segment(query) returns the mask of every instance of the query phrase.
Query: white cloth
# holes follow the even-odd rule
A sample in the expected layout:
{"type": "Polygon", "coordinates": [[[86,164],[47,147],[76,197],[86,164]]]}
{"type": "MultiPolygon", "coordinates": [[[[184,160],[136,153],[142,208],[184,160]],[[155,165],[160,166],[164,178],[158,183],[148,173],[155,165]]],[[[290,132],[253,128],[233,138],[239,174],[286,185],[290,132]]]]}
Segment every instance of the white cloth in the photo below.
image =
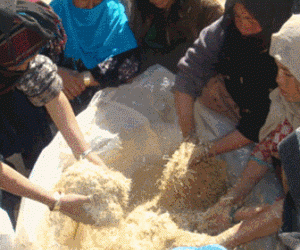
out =
{"type": "Polygon", "coordinates": [[[259,140],[261,141],[266,137],[274,130],[276,129],[276,127],[286,119],[287,119],[292,126],[294,130],[297,129],[300,125],[300,103],[295,103],[287,102],[283,96],[281,94],[279,88],[274,89],[270,94],[271,103],[270,110],[265,123],[263,127],[261,129],[259,135],[259,140]]]}
{"type": "Polygon", "coordinates": [[[273,34],[271,39],[270,54],[272,56],[289,69],[293,76],[300,82],[300,63],[299,59],[300,55],[300,49],[299,51],[300,45],[300,14],[294,14],[281,28],[277,33],[273,34]]]}
{"type": "MultiPolygon", "coordinates": [[[[119,170],[128,177],[138,168],[148,165],[164,156],[170,156],[180,144],[183,139],[178,125],[173,96],[170,90],[176,76],[162,67],[157,65],[150,68],[136,79],[133,83],[122,86],[116,89],[106,89],[97,93],[86,110],[79,115],[77,119],[86,139],[99,154],[107,165],[119,170]]],[[[34,167],[30,180],[50,190],[60,178],[62,168],[74,160],[69,149],[60,133],[54,139],[43,151],[34,167]]],[[[37,239],[39,223],[48,208],[43,205],[28,199],[22,199],[19,217],[17,222],[16,235],[16,243],[19,250],[35,250],[32,246],[37,239]]],[[[226,118],[222,117],[203,106],[197,104],[196,109],[201,115],[197,118],[200,134],[208,140],[212,140],[233,130],[235,126],[226,118]]],[[[251,145],[221,156],[227,161],[230,179],[233,184],[246,165],[252,149],[251,145]]],[[[277,195],[274,190],[276,190],[276,180],[272,177],[263,179],[253,193],[252,202],[257,204],[269,200],[274,200],[277,195]]],[[[272,250],[274,245],[271,238],[263,238],[260,245],[268,245],[272,250]]],[[[261,249],[252,244],[247,249],[261,249]]]]}
{"type": "Polygon", "coordinates": [[[14,241],[15,233],[13,229],[13,227],[8,215],[7,212],[0,208],[0,250],[13,250],[14,245],[14,241]]]}

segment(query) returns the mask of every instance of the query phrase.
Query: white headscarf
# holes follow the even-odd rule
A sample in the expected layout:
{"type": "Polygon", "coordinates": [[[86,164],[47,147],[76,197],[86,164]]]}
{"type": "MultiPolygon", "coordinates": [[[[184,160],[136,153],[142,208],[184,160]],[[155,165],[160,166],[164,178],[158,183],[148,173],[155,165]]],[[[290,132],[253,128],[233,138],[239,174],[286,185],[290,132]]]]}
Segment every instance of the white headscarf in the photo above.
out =
{"type": "MultiPolygon", "coordinates": [[[[293,15],[282,27],[279,32],[272,35],[270,51],[270,55],[274,57],[277,60],[283,65],[288,68],[292,75],[300,82],[300,15],[293,15]]],[[[267,117],[266,122],[260,131],[259,136],[259,140],[262,140],[270,133],[281,123],[286,119],[288,120],[295,130],[296,128],[300,127],[300,103],[295,103],[287,102],[280,92],[277,87],[270,95],[271,103],[270,111],[267,117]]]]}

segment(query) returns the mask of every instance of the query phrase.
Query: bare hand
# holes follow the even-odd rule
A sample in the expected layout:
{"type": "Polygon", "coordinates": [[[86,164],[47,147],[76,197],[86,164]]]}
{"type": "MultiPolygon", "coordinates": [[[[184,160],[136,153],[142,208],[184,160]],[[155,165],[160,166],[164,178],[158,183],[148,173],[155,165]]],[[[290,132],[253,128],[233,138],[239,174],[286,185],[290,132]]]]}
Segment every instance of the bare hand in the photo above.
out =
{"type": "Polygon", "coordinates": [[[102,159],[94,152],[90,152],[92,153],[89,153],[86,157],[87,160],[95,164],[101,166],[106,164],[102,161],[102,159]]]}
{"type": "Polygon", "coordinates": [[[236,222],[244,220],[248,220],[256,216],[260,213],[269,209],[271,205],[266,205],[254,207],[245,207],[239,208],[233,215],[232,212],[233,204],[231,204],[230,199],[226,200],[227,199],[222,199],[212,207],[208,209],[204,215],[204,219],[206,227],[205,229],[200,223],[198,227],[199,229],[204,230],[211,235],[216,235],[233,226],[231,222],[236,222]]]}
{"type": "Polygon", "coordinates": [[[68,216],[74,220],[85,224],[94,224],[95,222],[90,215],[86,212],[84,208],[84,204],[90,203],[92,202],[90,197],[81,195],[73,194],[67,194],[69,195],[62,196],[60,199],[61,203],[60,212],[68,216]]]}
{"type": "Polygon", "coordinates": [[[208,233],[210,235],[216,235],[223,231],[227,229],[231,226],[230,213],[232,206],[230,205],[225,204],[221,202],[218,202],[212,207],[208,209],[205,213],[203,217],[203,221],[201,221],[197,227],[200,232],[208,233]]]}
{"type": "Polygon", "coordinates": [[[83,81],[83,74],[73,70],[63,69],[65,68],[60,68],[59,71],[59,75],[62,77],[63,81],[63,91],[69,100],[72,100],[83,92],[86,88],[83,81]]]}

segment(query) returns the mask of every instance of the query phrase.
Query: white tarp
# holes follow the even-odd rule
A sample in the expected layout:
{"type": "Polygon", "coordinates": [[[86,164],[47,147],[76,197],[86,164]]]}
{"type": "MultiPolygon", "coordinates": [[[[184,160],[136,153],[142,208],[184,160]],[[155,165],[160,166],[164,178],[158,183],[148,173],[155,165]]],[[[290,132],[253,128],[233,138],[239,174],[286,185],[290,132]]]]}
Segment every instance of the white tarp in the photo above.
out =
{"type": "MultiPolygon", "coordinates": [[[[94,150],[98,152],[107,165],[122,172],[126,177],[130,177],[135,170],[161,158],[165,156],[170,156],[179,145],[182,140],[182,136],[178,125],[173,96],[170,89],[174,82],[175,76],[165,68],[155,65],[139,76],[131,83],[115,89],[110,88],[97,92],[87,109],[76,117],[86,138],[91,144],[94,150]]],[[[63,167],[75,160],[60,133],[54,139],[42,152],[30,176],[31,181],[40,185],[49,190],[53,187],[60,177],[63,167]]],[[[43,205],[28,199],[22,199],[16,232],[17,250],[30,249],[30,244],[36,241],[39,222],[48,208],[43,205]]],[[[201,112],[202,116],[197,116],[199,133],[202,138],[212,140],[233,130],[235,126],[226,119],[212,112],[200,105],[196,107],[197,113],[201,112]]],[[[249,146],[221,156],[227,161],[229,166],[230,182],[233,183],[246,165],[252,146],[249,146]]],[[[275,184],[277,180],[272,176],[264,179],[254,193],[252,201],[265,203],[268,199],[272,202],[279,191],[275,184]]],[[[264,243],[264,249],[276,249],[276,243],[272,237],[271,239],[244,249],[259,249],[264,243]]]]}

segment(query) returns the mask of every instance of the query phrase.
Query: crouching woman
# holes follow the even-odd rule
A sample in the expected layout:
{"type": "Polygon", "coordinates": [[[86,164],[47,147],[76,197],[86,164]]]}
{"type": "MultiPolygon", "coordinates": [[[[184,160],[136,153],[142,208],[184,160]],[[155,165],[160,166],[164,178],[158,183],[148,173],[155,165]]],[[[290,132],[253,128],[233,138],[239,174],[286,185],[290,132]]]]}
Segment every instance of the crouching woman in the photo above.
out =
{"type": "MultiPolygon", "coordinates": [[[[5,100],[9,101],[15,97],[24,95],[12,95],[16,91],[22,90],[34,106],[44,106],[70,146],[76,159],[84,157],[96,164],[102,164],[101,159],[90,150],[90,146],[85,140],[80,130],[68,100],[62,91],[62,80],[58,75],[56,66],[49,58],[37,54],[44,46],[48,46],[58,51],[64,42],[64,37],[57,25],[59,21],[57,16],[52,11],[49,6],[41,2],[36,3],[24,1],[10,2],[1,0],[0,15],[1,20],[0,31],[0,76],[1,80],[0,85],[0,128],[4,128],[0,134],[0,160],[4,154],[5,148],[11,148],[17,151],[18,143],[26,144],[27,134],[33,134],[31,130],[35,128],[34,124],[29,126],[36,121],[30,120],[30,114],[21,113],[23,103],[13,99],[14,106],[5,105],[5,100]],[[27,123],[23,120],[27,118],[27,123]]],[[[17,195],[27,197],[43,203],[53,210],[59,210],[76,220],[88,223],[93,223],[84,213],[83,204],[91,201],[88,197],[81,195],[67,195],[57,200],[50,192],[34,184],[4,163],[0,162],[0,188],[17,195]]],[[[39,138],[33,138],[33,142],[39,138]]]]}
{"type": "MultiPolygon", "coordinates": [[[[271,205],[266,205],[261,209],[246,212],[242,205],[244,200],[254,187],[273,166],[273,158],[279,159],[278,148],[278,144],[286,137],[300,126],[300,64],[298,58],[299,54],[300,36],[300,15],[293,15],[282,27],[278,33],[273,34],[271,42],[270,55],[274,57],[278,68],[277,79],[278,87],[270,94],[271,104],[270,111],[263,127],[261,128],[259,136],[259,142],[252,153],[250,160],[240,179],[234,187],[213,207],[207,213],[207,220],[214,220],[218,217],[219,225],[212,225],[216,231],[230,227],[232,223],[240,222],[218,236],[232,235],[224,241],[224,246],[229,247],[235,247],[244,243],[278,232],[282,224],[282,216],[284,199],[281,197],[271,205]]],[[[289,176],[297,175],[296,171],[289,167],[289,176]]],[[[281,178],[286,184],[284,172],[281,171],[281,178]]],[[[284,185],[286,191],[289,185],[284,185]]],[[[284,157],[286,164],[289,160],[284,157]]],[[[295,194],[295,188],[293,187],[293,194],[295,194]]],[[[291,167],[292,162],[288,163],[291,167]]],[[[289,184],[293,185],[294,181],[289,184]]]]}

